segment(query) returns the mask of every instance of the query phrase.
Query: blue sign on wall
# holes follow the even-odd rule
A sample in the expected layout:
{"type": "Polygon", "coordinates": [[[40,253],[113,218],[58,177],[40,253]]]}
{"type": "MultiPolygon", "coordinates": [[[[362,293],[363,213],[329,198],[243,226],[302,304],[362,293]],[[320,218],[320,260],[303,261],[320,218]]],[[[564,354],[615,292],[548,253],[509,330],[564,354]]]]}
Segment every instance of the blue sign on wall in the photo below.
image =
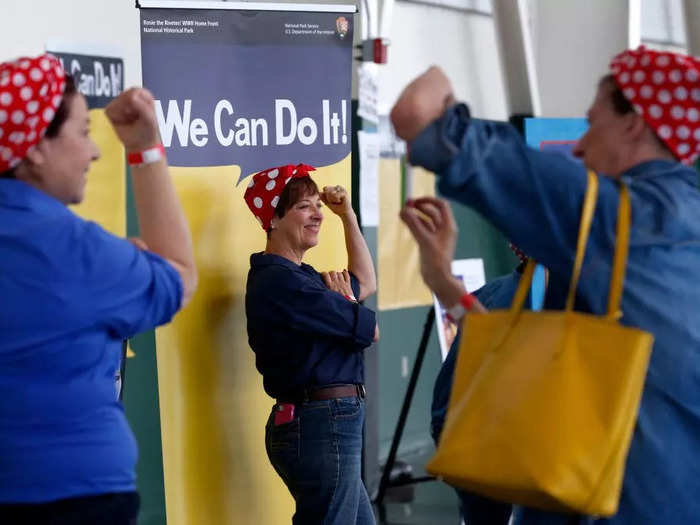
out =
{"type": "MultiPolygon", "coordinates": [[[[575,144],[588,128],[587,119],[534,118],[525,119],[525,134],[526,142],[530,147],[544,151],[549,151],[573,157],[572,151],[575,144]]],[[[545,286],[545,274],[544,267],[537,265],[533,279],[531,290],[531,306],[534,311],[541,310],[544,304],[545,286]]]]}

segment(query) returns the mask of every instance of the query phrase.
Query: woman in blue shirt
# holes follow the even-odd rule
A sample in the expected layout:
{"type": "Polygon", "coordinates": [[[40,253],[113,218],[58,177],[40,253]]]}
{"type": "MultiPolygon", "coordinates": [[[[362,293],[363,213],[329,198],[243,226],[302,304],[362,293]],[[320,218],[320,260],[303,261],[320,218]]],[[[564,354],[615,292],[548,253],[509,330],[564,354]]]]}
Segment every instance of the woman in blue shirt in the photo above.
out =
{"type": "Polygon", "coordinates": [[[136,446],[121,404],[114,396],[114,375],[118,367],[123,339],[166,322],[189,300],[197,283],[188,227],[171,183],[159,138],[152,95],[141,88],[124,92],[106,108],[106,114],[128,154],[142,238],[137,244],[114,236],[96,224],[79,218],[66,205],[82,202],[89,165],[100,156],[89,135],[89,114],[86,102],[54,56],[47,55],[0,64],[0,335],[0,523],[62,524],[135,524],[138,507],[135,480],[136,446]]]}
{"type": "MultiPolygon", "coordinates": [[[[688,164],[697,158],[700,148],[700,60],[673,53],[648,50],[644,47],[619,54],[611,63],[610,74],[602,79],[588,115],[590,127],[574,149],[587,168],[608,176],[599,176],[599,194],[574,308],[599,315],[605,312],[615,242],[620,180],[630,187],[632,219],[621,323],[651,331],[655,339],[635,431],[629,451],[618,513],[599,523],[622,524],[659,523],[700,523],[700,467],[696,457],[700,446],[700,324],[700,197],[696,171],[688,164]]],[[[470,118],[466,105],[454,105],[450,83],[441,71],[433,67],[405,90],[391,114],[398,134],[410,142],[411,161],[440,175],[440,191],[481,212],[527,253],[550,269],[545,308],[562,310],[576,252],[577,230],[586,184],[586,169],[565,157],[528,149],[515,129],[506,124],[470,118]]],[[[455,233],[445,201],[421,199],[401,212],[420,245],[425,280],[445,305],[455,304],[463,292],[448,275],[455,233]],[[432,232],[423,227],[415,207],[431,213],[437,225],[432,232]]],[[[514,519],[516,524],[584,523],[595,520],[521,508],[514,519]]]]}
{"type": "Polygon", "coordinates": [[[361,457],[364,415],[364,380],[363,349],[379,338],[374,312],[358,303],[376,291],[376,279],[372,261],[347,194],[341,186],[325,187],[321,194],[308,172],[314,168],[300,164],[267,170],[253,176],[245,199],[268,235],[265,252],[253,254],[247,283],[246,306],[249,342],[256,355],[256,366],[262,375],[266,392],[276,400],[266,427],[266,448],[270,461],[287,486],[296,502],[295,524],[374,524],[370,501],[361,478],[361,457]],[[302,261],[305,252],[317,244],[322,220],[322,202],[341,220],[344,228],[349,271],[320,273],[302,261]]]}

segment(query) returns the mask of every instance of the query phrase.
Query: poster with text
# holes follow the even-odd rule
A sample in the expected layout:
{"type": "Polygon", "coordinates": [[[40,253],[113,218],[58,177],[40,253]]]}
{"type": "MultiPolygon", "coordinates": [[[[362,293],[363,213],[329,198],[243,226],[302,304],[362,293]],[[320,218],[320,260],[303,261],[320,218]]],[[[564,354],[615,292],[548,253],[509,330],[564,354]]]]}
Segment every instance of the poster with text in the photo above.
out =
{"type": "MultiPolygon", "coordinates": [[[[452,261],[451,266],[452,274],[459,280],[468,292],[473,292],[485,285],[485,275],[483,259],[479,258],[472,259],[464,259],[452,261]]],[[[441,353],[442,362],[444,361],[457,334],[458,330],[458,324],[448,316],[448,312],[433,293],[436,324],[441,353]]]]}
{"type": "Polygon", "coordinates": [[[352,16],[348,14],[314,12],[149,9],[141,11],[143,83],[155,94],[157,114],[162,137],[171,165],[184,167],[239,166],[241,179],[268,167],[302,162],[318,167],[334,166],[350,154],[351,146],[351,120],[352,16]]]}
{"type": "MultiPolygon", "coordinates": [[[[162,429],[164,482],[168,524],[175,525],[235,523],[289,523],[295,508],[290,494],[269,463],[265,449],[265,425],[273,402],[264,392],[253,353],[248,344],[245,310],[245,289],[251,253],[264,250],[267,236],[242,199],[252,173],[286,164],[304,163],[317,167],[312,176],[320,187],[340,184],[350,190],[352,41],[354,5],[348,12],[300,11],[291,3],[288,11],[261,11],[252,9],[141,9],[142,83],[154,93],[156,114],[175,185],[191,228],[200,286],[189,305],[168,326],[156,331],[159,396],[162,429]]],[[[309,250],[303,260],[320,271],[348,268],[341,220],[326,209],[317,246],[309,250]]]]}

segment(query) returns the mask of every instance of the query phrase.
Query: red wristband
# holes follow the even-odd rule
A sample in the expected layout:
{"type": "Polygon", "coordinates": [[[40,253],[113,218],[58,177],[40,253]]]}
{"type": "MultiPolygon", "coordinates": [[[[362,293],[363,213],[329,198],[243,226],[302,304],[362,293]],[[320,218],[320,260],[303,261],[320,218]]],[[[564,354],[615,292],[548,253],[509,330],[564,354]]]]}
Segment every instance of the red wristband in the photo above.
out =
{"type": "Polygon", "coordinates": [[[127,163],[131,166],[139,166],[153,163],[165,158],[165,150],[162,144],[159,144],[155,146],[139,152],[132,152],[127,155],[127,163]]]}
{"type": "Polygon", "coordinates": [[[476,297],[471,294],[467,292],[460,297],[460,302],[464,308],[468,311],[471,310],[474,305],[476,301],[476,297]]]}
{"type": "Polygon", "coordinates": [[[467,292],[462,295],[459,302],[453,306],[447,309],[447,315],[450,320],[455,323],[458,323],[465,314],[467,312],[471,310],[477,300],[474,296],[467,292]]]}

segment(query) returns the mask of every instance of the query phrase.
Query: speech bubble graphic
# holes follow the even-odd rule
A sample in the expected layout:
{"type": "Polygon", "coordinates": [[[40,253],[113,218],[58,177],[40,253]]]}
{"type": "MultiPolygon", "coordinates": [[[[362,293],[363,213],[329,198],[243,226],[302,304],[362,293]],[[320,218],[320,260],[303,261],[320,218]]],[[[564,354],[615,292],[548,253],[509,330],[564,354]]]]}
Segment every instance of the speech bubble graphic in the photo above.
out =
{"type": "Polygon", "coordinates": [[[154,93],[161,136],[171,165],[184,167],[238,165],[241,169],[241,180],[258,171],[277,165],[303,163],[319,166],[335,164],[347,156],[351,148],[350,108],[351,66],[351,37],[340,38],[336,29],[336,14],[326,13],[160,10],[143,10],[142,15],[142,57],[144,85],[154,93]]]}

